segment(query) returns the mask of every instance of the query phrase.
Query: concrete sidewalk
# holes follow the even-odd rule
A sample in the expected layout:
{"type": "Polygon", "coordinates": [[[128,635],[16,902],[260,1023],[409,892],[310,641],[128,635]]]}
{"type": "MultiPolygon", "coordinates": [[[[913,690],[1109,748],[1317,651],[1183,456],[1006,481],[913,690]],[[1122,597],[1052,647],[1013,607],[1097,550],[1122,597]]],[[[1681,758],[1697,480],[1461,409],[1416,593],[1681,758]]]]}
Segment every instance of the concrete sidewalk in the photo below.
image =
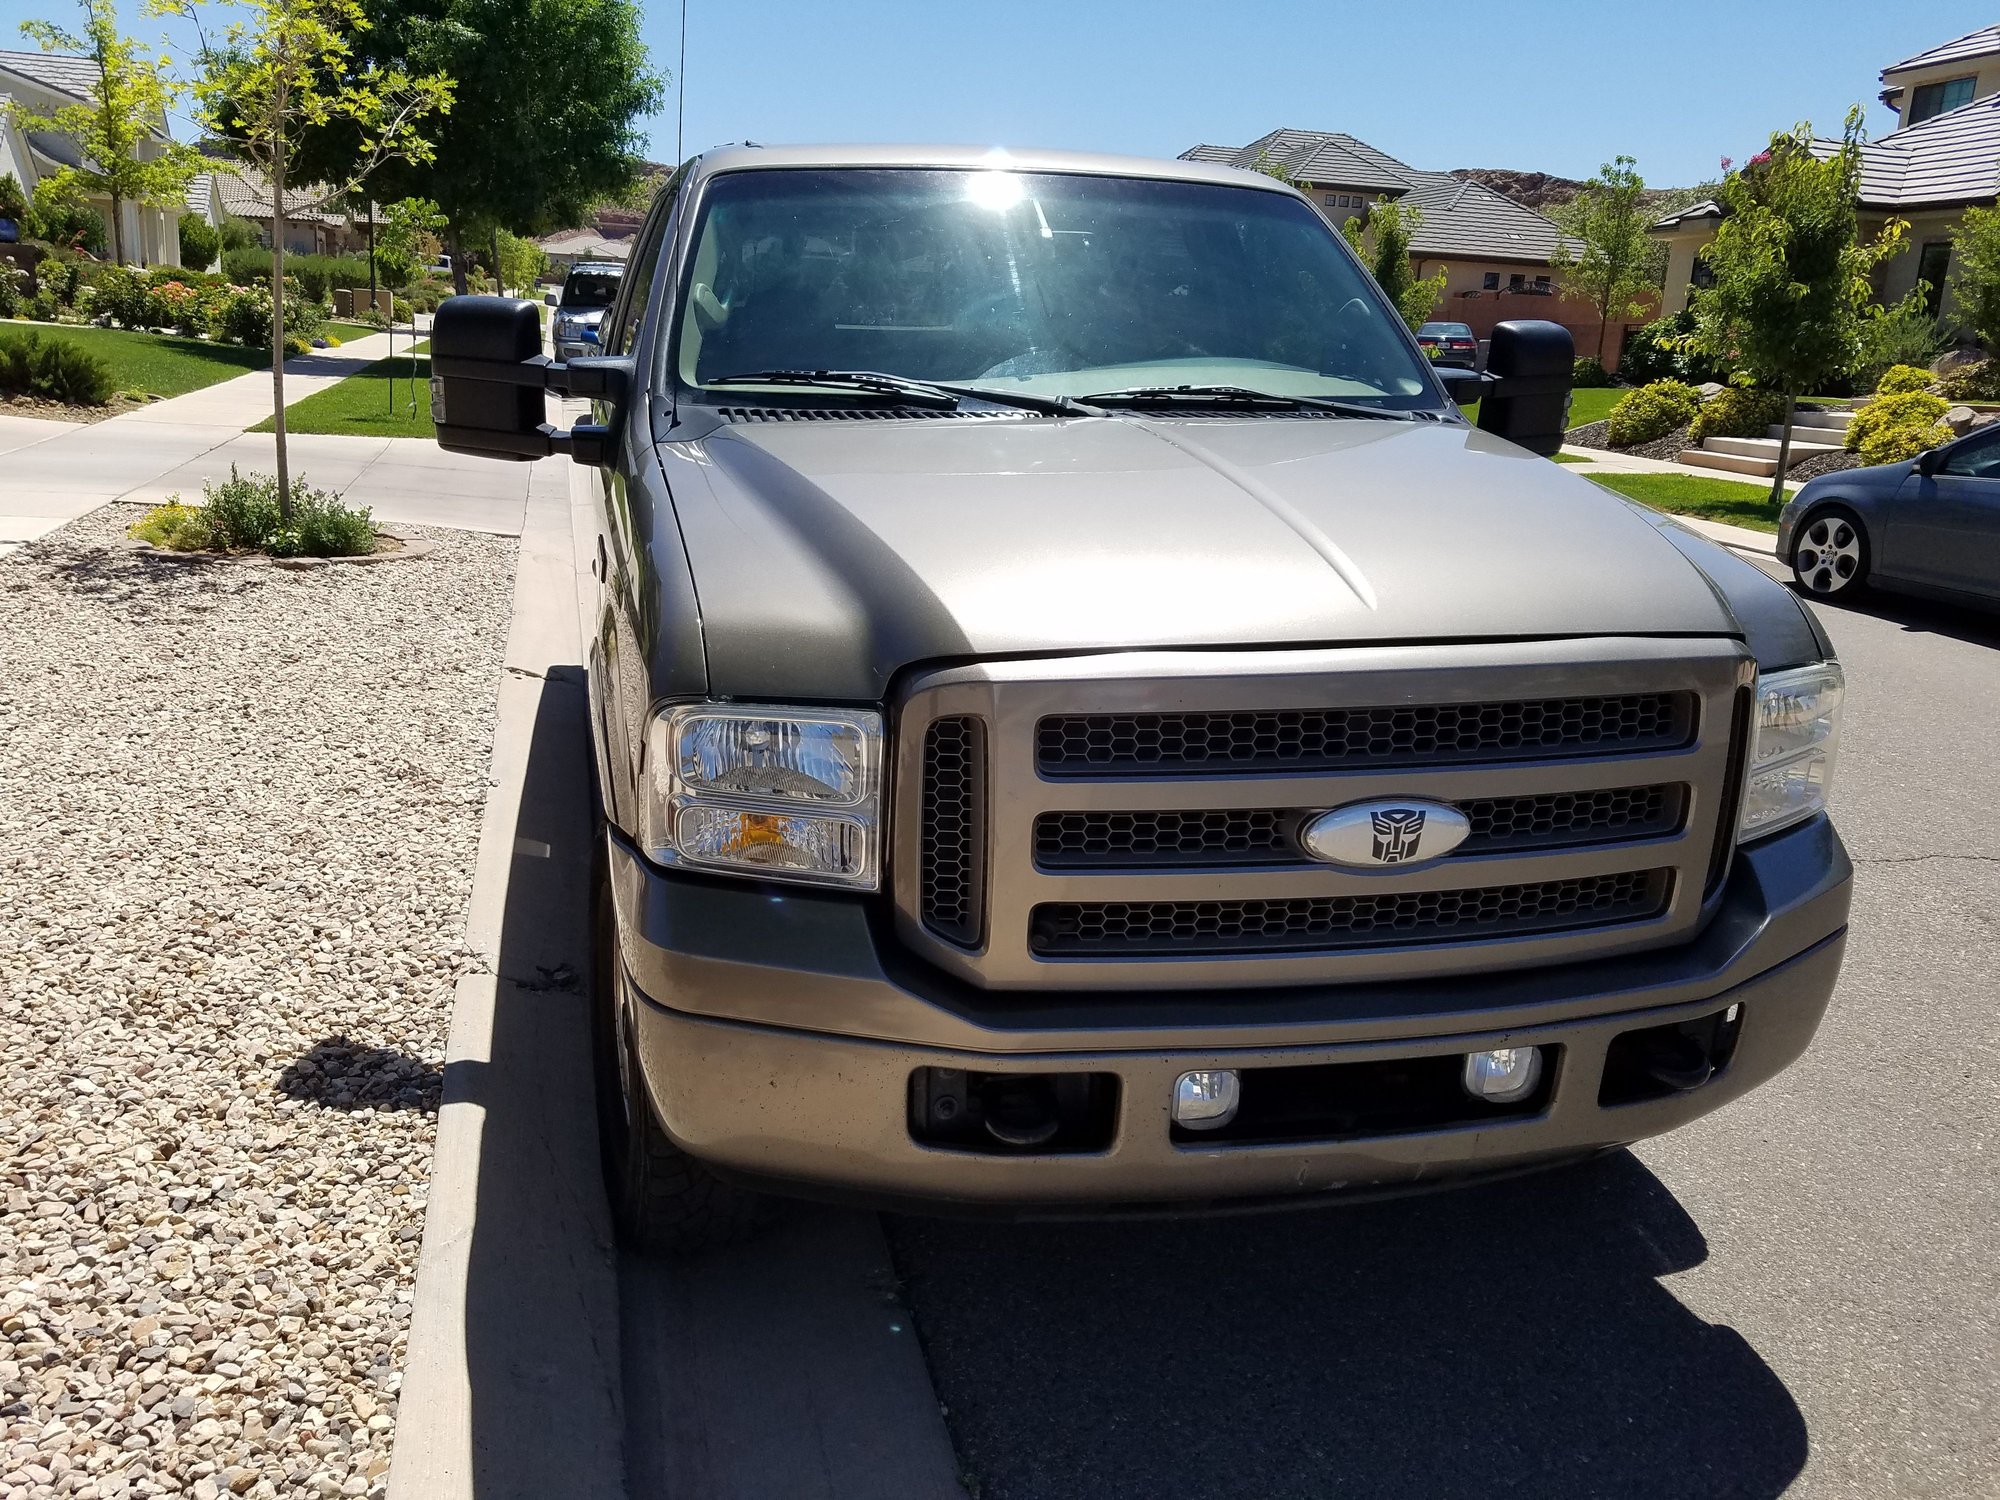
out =
{"type": "MultiPolygon", "coordinates": [[[[275,407],[270,373],[255,371],[91,425],[0,415],[0,454],[5,456],[5,483],[0,488],[0,554],[113,501],[158,505],[175,494],[197,499],[206,480],[226,476],[231,465],[268,472],[273,464],[272,438],[244,430],[270,417],[275,407]]],[[[428,524],[518,535],[533,467],[444,453],[433,443],[407,439],[301,435],[288,439],[293,472],[374,511],[377,520],[389,524],[428,524]]],[[[391,336],[384,332],[286,362],[285,396],[288,408],[390,354],[391,336]]],[[[393,335],[397,352],[411,346],[410,332],[393,335]]]]}

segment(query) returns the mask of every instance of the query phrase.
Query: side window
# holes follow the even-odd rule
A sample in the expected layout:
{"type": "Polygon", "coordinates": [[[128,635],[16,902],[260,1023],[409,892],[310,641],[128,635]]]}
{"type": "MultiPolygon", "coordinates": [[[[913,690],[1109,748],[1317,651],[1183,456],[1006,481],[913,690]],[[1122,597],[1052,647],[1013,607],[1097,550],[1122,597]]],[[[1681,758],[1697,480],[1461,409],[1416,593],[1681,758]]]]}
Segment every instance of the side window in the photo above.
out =
{"type": "Polygon", "coordinates": [[[1950,455],[1940,471],[1949,475],[1987,479],[2000,479],[2000,431],[1979,439],[1960,444],[1950,455]]]}
{"type": "Polygon", "coordinates": [[[679,188],[680,176],[676,175],[661,191],[642,229],[625,274],[619,302],[610,316],[616,319],[611,338],[605,341],[605,353],[610,354],[628,353],[650,300],[653,279],[665,241],[666,227],[672,215],[672,202],[679,188]]]}

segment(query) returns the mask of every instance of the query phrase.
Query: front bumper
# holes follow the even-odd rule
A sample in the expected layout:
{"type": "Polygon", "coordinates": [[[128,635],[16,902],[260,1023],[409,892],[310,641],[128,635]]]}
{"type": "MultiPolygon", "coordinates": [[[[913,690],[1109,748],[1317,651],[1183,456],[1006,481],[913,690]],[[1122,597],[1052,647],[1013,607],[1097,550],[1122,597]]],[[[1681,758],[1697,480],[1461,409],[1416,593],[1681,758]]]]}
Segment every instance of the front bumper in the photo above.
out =
{"type": "Polygon", "coordinates": [[[612,866],[624,980],[630,986],[644,1076],[661,1123],[685,1149],[729,1173],[808,1192],[838,1190],[888,1202],[1094,1209],[1149,1204],[1196,1205],[1391,1187],[1531,1167],[1657,1135],[1710,1111],[1774,1076],[1805,1050],[1831,998],[1843,952],[1852,867],[1823,817],[1741,852],[1703,933],[1682,947],[1594,962],[1451,981],[1141,995],[992,993],[971,989],[908,959],[851,898],[664,874],[613,839],[612,866]],[[1521,1044],[1562,1049],[1544,1105],[1533,1114],[1365,1138],[1230,1144],[1175,1141],[1167,1116],[1173,1078],[1187,1069],[1293,1067],[1450,1054],[1521,1044]],[[910,1074],[922,1066],[999,1073],[1095,1072],[1117,1076],[1119,1115],[1106,1150],[1006,1155],[926,1146],[911,1134],[910,1074]],[[1620,1105],[1599,1103],[1607,1050],[1622,1032],[1706,1016],[1735,1003],[1744,1009],[1733,1053],[1711,1080],[1687,1092],[1620,1105]]]}

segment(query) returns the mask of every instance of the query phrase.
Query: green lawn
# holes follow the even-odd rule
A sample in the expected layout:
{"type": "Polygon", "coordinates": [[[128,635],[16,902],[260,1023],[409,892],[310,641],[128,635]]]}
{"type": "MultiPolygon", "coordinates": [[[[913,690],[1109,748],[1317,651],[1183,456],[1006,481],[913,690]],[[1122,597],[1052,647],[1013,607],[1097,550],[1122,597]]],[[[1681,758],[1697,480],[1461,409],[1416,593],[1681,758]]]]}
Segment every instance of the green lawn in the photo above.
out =
{"type": "Polygon", "coordinates": [[[340,321],[330,321],[323,325],[322,332],[340,338],[344,343],[384,331],[365,324],[340,321]]]}
{"type": "Polygon", "coordinates": [[[0,323],[0,334],[34,333],[86,347],[106,360],[113,369],[114,387],[121,391],[139,391],[162,397],[181,395],[252,370],[268,367],[269,356],[266,351],[179,337],[120,330],[16,321],[0,323]]]}
{"type": "MultiPolygon", "coordinates": [[[[292,433],[383,436],[431,439],[436,436],[429,405],[429,359],[400,354],[371,364],[333,386],[286,407],[287,430],[292,433]]],[[[268,418],[250,431],[269,432],[274,426],[268,418]]],[[[428,340],[416,346],[419,352],[428,351],[428,340]]]]}
{"type": "Polygon", "coordinates": [[[1589,476],[1594,482],[1658,510],[1731,524],[1769,533],[1776,532],[1780,507],[1768,502],[1769,487],[1766,481],[1740,482],[1697,475],[1608,473],[1589,476]]]}
{"type": "Polygon", "coordinates": [[[1587,465],[1593,461],[1582,456],[1559,452],[1552,456],[1554,461],[1560,464],[1582,464],[1587,465]]]}

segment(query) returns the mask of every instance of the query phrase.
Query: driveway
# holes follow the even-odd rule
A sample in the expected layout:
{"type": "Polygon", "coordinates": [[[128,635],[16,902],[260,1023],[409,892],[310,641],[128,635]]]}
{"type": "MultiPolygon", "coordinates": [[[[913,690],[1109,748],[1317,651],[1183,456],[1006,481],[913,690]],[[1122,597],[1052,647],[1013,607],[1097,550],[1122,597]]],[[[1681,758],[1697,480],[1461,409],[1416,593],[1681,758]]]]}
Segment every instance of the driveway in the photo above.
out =
{"type": "Polygon", "coordinates": [[[1833,1009],[1807,1057],[1770,1086],[1691,1128],[1586,1168],[1447,1196],[1284,1216],[1191,1223],[1003,1225],[891,1218],[889,1236],[969,1487],[982,1500],[1205,1496],[1967,1496],[2000,1491],[2000,1022],[2000,797],[2000,626],[1900,602],[1870,612],[1822,611],[1850,676],[1836,816],[1859,866],[1847,969],[1833,1009]]]}

